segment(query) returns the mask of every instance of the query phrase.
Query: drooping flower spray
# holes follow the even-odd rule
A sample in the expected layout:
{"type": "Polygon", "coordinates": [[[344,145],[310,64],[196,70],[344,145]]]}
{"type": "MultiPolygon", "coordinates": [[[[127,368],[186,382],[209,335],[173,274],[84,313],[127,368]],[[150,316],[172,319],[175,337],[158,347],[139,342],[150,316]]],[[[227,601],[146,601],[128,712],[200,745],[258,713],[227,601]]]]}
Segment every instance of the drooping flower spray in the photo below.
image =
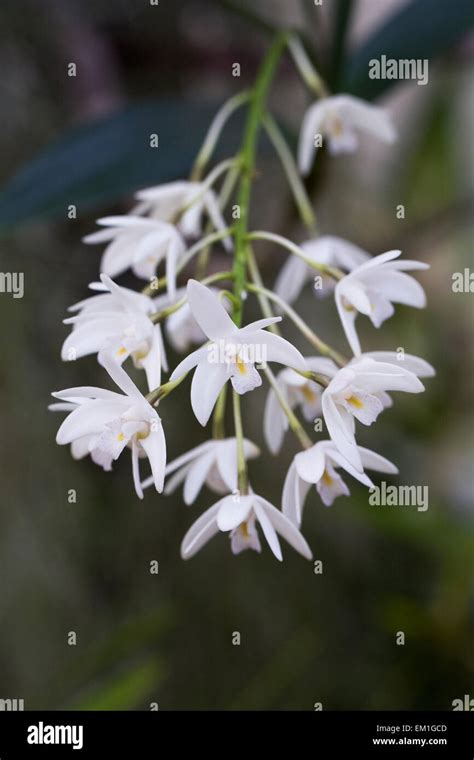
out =
{"type": "Polygon", "coordinates": [[[373,484],[366,472],[397,473],[397,467],[379,454],[357,444],[356,424],[371,425],[392,401],[389,391],[419,392],[425,389],[420,379],[435,373],[422,358],[390,352],[363,352],[356,329],[357,315],[366,315],[377,328],[394,313],[394,302],[423,308],[425,292],[408,271],[424,269],[426,264],[401,259],[399,250],[373,257],[353,243],[332,235],[319,236],[312,207],[300,175],[310,171],[317,148],[324,144],[331,155],[356,151],[360,130],[388,144],[395,140],[395,130],[386,111],[345,94],[331,94],[309,60],[297,35],[284,32],[277,34],[262,63],[253,88],[230,99],[215,116],[188,179],[138,191],[136,205],[128,215],[99,219],[101,229],[85,237],[85,243],[105,244],[100,267],[100,281],[90,285],[94,294],[70,308],[72,330],[61,349],[64,361],[94,353],[121,392],[82,386],[55,393],[53,410],[69,412],[56,435],[58,444],[70,444],[73,458],[88,457],[108,471],[127,446],[131,451],[133,482],[140,499],[150,485],[167,495],[183,484],[183,501],[192,504],[205,486],[220,498],[195,521],[182,541],[181,556],[187,560],[218,532],[229,533],[231,550],[236,554],[247,548],[260,551],[262,535],[277,559],[282,559],[279,535],[304,557],[311,558],[311,550],[300,531],[305,500],[312,484],[326,506],[350,491],[341,473],[369,487],[373,484]],[[280,160],[308,236],[300,245],[271,231],[249,230],[249,212],[260,130],[266,131],[280,160]],[[278,455],[287,431],[293,431],[301,449],[292,462],[283,486],[281,510],[253,491],[249,477],[250,462],[261,454],[259,448],[245,437],[240,397],[267,382],[268,392],[261,412],[263,437],[272,455],[278,455]],[[303,80],[317,99],[302,120],[297,161],[267,106],[267,97],[284,51],[289,51],[303,80]],[[166,397],[189,379],[191,407],[198,422],[213,429],[206,441],[167,464],[162,415],[166,426],[166,397]],[[353,357],[348,359],[322,339],[296,311],[300,291],[316,274],[320,284],[317,295],[332,296],[353,357]],[[227,119],[239,108],[248,109],[240,151],[206,172],[227,119]],[[256,253],[260,240],[269,241],[289,253],[272,289],[263,282],[256,253]],[[114,279],[129,269],[148,284],[139,293],[121,286],[114,279]],[[210,256],[216,246],[223,246],[230,263],[225,270],[208,274],[210,256]],[[280,334],[289,320],[297,327],[307,348],[301,351],[280,334]],[[263,318],[246,325],[244,305],[248,296],[257,298],[263,318]],[[327,430],[319,441],[308,434],[305,424],[322,413],[327,430]],[[185,355],[167,378],[166,342],[185,355]],[[131,360],[140,371],[146,391],[141,392],[126,372],[131,360]],[[226,432],[226,407],[232,406],[233,426],[229,436],[226,432]],[[140,471],[140,460],[147,460],[152,474],[145,477],[140,471]],[[183,271],[194,264],[193,278],[180,282],[183,271]],[[231,203],[234,211],[232,224],[224,221],[231,203]]]}

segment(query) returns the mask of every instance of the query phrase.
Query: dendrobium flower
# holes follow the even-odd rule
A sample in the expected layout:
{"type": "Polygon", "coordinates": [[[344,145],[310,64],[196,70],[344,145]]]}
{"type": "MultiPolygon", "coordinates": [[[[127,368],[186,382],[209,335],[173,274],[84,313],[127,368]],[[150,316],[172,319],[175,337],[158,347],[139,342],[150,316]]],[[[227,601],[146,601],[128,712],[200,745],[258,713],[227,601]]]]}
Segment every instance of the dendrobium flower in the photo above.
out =
{"type": "Polygon", "coordinates": [[[108,244],[103,254],[100,267],[101,272],[113,278],[121,274],[130,268],[137,277],[149,280],[155,275],[158,265],[165,259],[166,269],[167,287],[170,297],[174,296],[176,289],[176,266],[185,249],[185,244],[177,228],[172,224],[159,220],[133,215],[103,217],[96,222],[106,228],[85,236],[82,241],[92,244],[107,242],[108,244]]]}
{"type": "Polygon", "coordinates": [[[429,265],[417,261],[407,260],[394,261],[400,256],[401,251],[389,251],[371,259],[355,269],[338,282],[335,289],[335,297],[338,310],[347,339],[354,354],[358,356],[361,352],[360,342],[355,327],[355,320],[359,312],[368,316],[375,327],[380,327],[382,323],[394,313],[392,302],[423,308],[426,304],[426,297],[423,289],[417,281],[403,271],[428,269],[429,265]]]}
{"type": "Polygon", "coordinates": [[[372,425],[384,407],[384,400],[380,398],[380,394],[397,390],[413,393],[418,393],[424,390],[424,386],[414,373],[393,363],[377,361],[370,357],[362,356],[338,371],[322,394],[322,409],[325,422],[330,436],[337,448],[353,467],[362,472],[363,466],[361,458],[355,439],[355,419],[366,425],[372,425]]]}
{"type": "Polygon", "coordinates": [[[72,324],[72,331],[63,344],[61,356],[64,361],[103,351],[109,352],[120,365],[131,355],[136,368],[145,369],[149,390],[157,388],[161,381],[161,364],[167,369],[166,359],[160,326],[153,324],[148,315],[154,311],[153,301],[145,296],[117,285],[107,275],[101,275],[101,282],[109,291],[92,297],[72,307],[75,311],[79,310],[79,314],[63,321],[67,324],[72,324]]]}
{"type": "MultiPolygon", "coordinates": [[[[299,527],[301,525],[304,502],[311,485],[315,485],[322,501],[325,506],[331,506],[336,498],[341,495],[349,496],[350,492],[346,484],[335,469],[340,467],[360,482],[369,487],[373,486],[372,482],[364,472],[360,472],[351,465],[342,455],[331,439],[318,442],[310,448],[297,454],[288,471],[283,490],[282,505],[283,513],[299,527]]],[[[378,454],[368,449],[358,446],[357,448],[363,467],[383,473],[395,474],[399,471],[391,462],[378,454]]]]}
{"type": "Polygon", "coordinates": [[[246,549],[261,551],[259,536],[256,527],[258,522],[272,552],[278,560],[282,561],[282,554],[277,532],[298,552],[307,559],[312,559],[312,554],[307,543],[295,525],[279,510],[261,496],[251,493],[247,495],[234,494],[225,496],[204,513],[192,526],[184,537],[181,547],[181,555],[183,559],[189,559],[219,531],[230,532],[231,550],[235,555],[246,549]]]}
{"type": "Polygon", "coordinates": [[[187,299],[193,316],[211,343],[205,345],[188,355],[175,369],[171,375],[170,382],[175,380],[196,367],[191,386],[191,402],[194,413],[201,424],[206,425],[221,389],[229,378],[235,391],[241,395],[261,385],[261,378],[254,364],[258,363],[277,362],[298,370],[306,370],[306,364],[302,355],[293,345],[281,337],[263,330],[268,326],[282,319],[279,317],[261,319],[242,328],[238,328],[216,296],[206,287],[194,280],[189,280],[187,287],[187,299]]]}
{"type": "MultiPolygon", "coordinates": [[[[207,338],[197,323],[192,314],[188,303],[186,302],[178,309],[167,317],[164,324],[164,331],[168,341],[176,352],[183,353],[187,351],[191,346],[203,343],[207,338]]],[[[171,302],[166,293],[153,299],[154,306],[156,311],[172,305],[180,300],[186,293],[186,288],[181,288],[177,290],[175,299],[171,302]]],[[[209,290],[217,296],[220,291],[216,288],[209,287],[209,290]]],[[[227,309],[227,301],[223,301],[223,305],[227,309]]]]}
{"type": "MultiPolygon", "coordinates": [[[[369,254],[354,244],[339,237],[327,235],[303,242],[300,247],[308,258],[315,262],[349,271],[362,264],[370,258],[369,254]]],[[[315,277],[320,276],[323,288],[315,288],[316,295],[323,295],[334,288],[334,279],[325,275],[319,275],[315,270],[298,257],[291,255],[284,264],[276,280],[274,289],[278,296],[282,298],[288,303],[293,303],[298,297],[306,282],[311,281],[315,282],[315,277]]]]}
{"type": "MultiPolygon", "coordinates": [[[[205,214],[217,232],[226,229],[226,224],[219,207],[216,195],[206,182],[176,181],[145,189],[136,193],[136,198],[141,202],[134,210],[134,214],[144,214],[154,219],[158,219],[171,224],[175,223],[183,236],[193,238],[201,237],[203,230],[202,220],[205,214]]],[[[225,238],[224,245],[230,247],[230,238],[225,238]]]]}
{"type": "MultiPolygon", "coordinates": [[[[201,490],[204,484],[217,494],[225,494],[237,490],[237,445],[236,438],[228,438],[221,440],[210,440],[192,449],[168,464],[165,471],[166,481],[164,493],[168,494],[174,492],[179,485],[184,482],[183,496],[186,504],[193,503],[201,490]]],[[[245,460],[256,458],[260,452],[257,446],[248,440],[243,440],[245,460]]],[[[148,478],[141,486],[145,488],[152,484],[152,478],[148,478]]]]}
{"type": "Polygon", "coordinates": [[[315,139],[317,135],[321,135],[327,142],[328,151],[333,155],[355,152],[359,146],[358,131],[365,131],[380,140],[387,143],[393,143],[396,138],[396,132],[388,113],[383,109],[358,98],[344,94],[325,98],[316,102],[309,107],[303,119],[300,134],[298,150],[298,162],[301,173],[305,175],[309,173],[312,164],[317,143],[315,139]]]}
{"type": "MultiPolygon", "coordinates": [[[[276,380],[282,394],[290,409],[294,409],[299,406],[306,421],[313,421],[321,414],[321,399],[322,387],[315,382],[307,379],[290,369],[286,368],[277,375],[276,380]]],[[[288,429],[288,419],[281,407],[274,390],[270,388],[267,397],[264,412],[264,434],[267,446],[274,455],[280,450],[285,434],[288,429]]],[[[310,370],[327,375],[331,377],[339,370],[336,364],[330,359],[323,357],[305,357],[307,366],[310,370]]]]}
{"type": "MultiPolygon", "coordinates": [[[[76,387],[51,394],[60,401],[63,409],[70,412],[59,428],[56,439],[59,445],[72,444],[73,456],[81,457],[89,453],[94,462],[102,466],[104,470],[111,470],[112,462],[118,458],[127,445],[131,450],[133,479],[137,495],[143,499],[139,470],[139,459],[147,457],[150,463],[155,487],[160,493],[163,489],[166,460],[166,445],[161,420],[156,411],[140,392],[126,372],[108,354],[100,354],[99,360],[116,384],[123,392],[122,394],[104,389],[92,387],[76,387]]],[[[52,408],[57,410],[60,405],[55,404],[52,408]]]]}

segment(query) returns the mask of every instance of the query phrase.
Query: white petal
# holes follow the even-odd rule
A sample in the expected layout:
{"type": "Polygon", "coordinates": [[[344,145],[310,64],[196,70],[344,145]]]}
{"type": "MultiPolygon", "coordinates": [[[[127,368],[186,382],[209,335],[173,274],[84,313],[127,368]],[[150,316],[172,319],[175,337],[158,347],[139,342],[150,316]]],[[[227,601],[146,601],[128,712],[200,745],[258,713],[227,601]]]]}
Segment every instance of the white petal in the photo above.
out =
{"type": "Polygon", "coordinates": [[[398,468],[391,462],[377,453],[368,449],[359,446],[358,448],[364,468],[384,473],[394,474],[398,474],[398,468]]]}
{"type": "Polygon", "coordinates": [[[325,468],[326,460],[324,448],[319,442],[309,449],[299,453],[295,456],[295,464],[297,472],[300,478],[309,483],[317,483],[322,476],[325,468]]]}
{"type": "Polygon", "coordinates": [[[140,439],[140,445],[144,450],[149,460],[156,490],[161,493],[163,491],[166,462],[166,443],[164,433],[161,422],[158,417],[158,421],[154,421],[153,426],[149,434],[146,438],[140,439]]]}
{"type": "Polygon", "coordinates": [[[300,479],[296,470],[294,462],[290,466],[284,484],[282,496],[282,511],[285,516],[298,527],[301,524],[304,504],[307,494],[310,488],[310,484],[300,479]]]}
{"type": "Polygon", "coordinates": [[[173,371],[170,376],[170,381],[173,381],[177,379],[188,372],[196,366],[203,360],[207,362],[207,358],[209,353],[209,345],[207,344],[191,353],[182,360],[173,371]]]}
{"type": "MultiPolygon", "coordinates": [[[[259,506],[264,510],[272,525],[283,538],[299,553],[308,560],[312,559],[312,553],[306,541],[300,532],[292,522],[281,512],[270,503],[261,497],[257,497],[256,513],[259,506]]],[[[260,513],[257,513],[261,525],[260,513]]]]}
{"type": "Polygon", "coordinates": [[[106,352],[101,352],[98,356],[98,361],[106,370],[112,379],[116,384],[125,394],[134,399],[137,399],[143,402],[144,398],[132,380],[119,364],[106,352]]]}
{"type": "MultiPolygon", "coordinates": [[[[279,451],[283,442],[285,432],[288,428],[288,421],[286,416],[282,411],[276,395],[272,389],[270,389],[267,396],[264,409],[263,430],[266,443],[272,454],[277,454],[279,451]]],[[[283,386],[280,391],[285,395],[283,386]]]]}
{"type": "Polygon", "coordinates": [[[364,356],[370,357],[377,361],[385,363],[392,363],[414,373],[418,377],[431,377],[436,374],[434,368],[428,362],[421,358],[414,355],[404,353],[402,354],[395,351],[374,351],[370,352],[365,352],[364,356]]]}
{"type": "Polygon", "coordinates": [[[293,303],[298,297],[304,285],[311,275],[311,269],[304,261],[294,255],[290,255],[281,270],[275,282],[274,289],[275,293],[289,304],[293,303]]]}
{"type": "Polygon", "coordinates": [[[249,495],[239,495],[228,495],[221,500],[220,507],[217,517],[217,523],[219,530],[224,531],[232,530],[246,520],[252,508],[255,498],[253,494],[249,495]]]}
{"type": "Polygon", "coordinates": [[[92,401],[82,404],[69,414],[62,423],[57,433],[56,442],[61,445],[67,444],[78,438],[95,433],[101,433],[104,425],[123,414],[125,408],[123,402],[119,402],[106,400],[99,401],[92,401]]]}
{"type": "Polygon", "coordinates": [[[195,280],[190,279],[187,285],[187,296],[189,305],[194,318],[205,334],[212,340],[216,342],[232,334],[237,332],[237,327],[219,300],[210,289],[204,286],[195,280]]]}
{"type": "Polygon", "coordinates": [[[362,464],[355,440],[355,436],[351,435],[343,421],[340,410],[336,405],[330,393],[326,389],[322,395],[322,407],[324,418],[329,435],[338,449],[353,466],[358,470],[362,472],[363,469],[362,464]]]}
{"type": "Polygon", "coordinates": [[[280,561],[283,559],[280,545],[276,531],[269,516],[263,506],[260,500],[256,500],[254,509],[256,517],[261,527],[267,542],[274,556],[280,561]]]}
{"type": "Polygon", "coordinates": [[[218,397],[220,391],[227,380],[227,369],[224,363],[210,363],[204,358],[197,366],[191,384],[191,404],[195,415],[201,425],[205,426],[208,421],[218,397]]]}
{"type": "Polygon", "coordinates": [[[359,356],[361,352],[361,346],[355,326],[355,322],[357,315],[357,311],[353,310],[348,310],[345,306],[343,300],[343,295],[336,285],[335,294],[335,299],[337,308],[341,322],[343,328],[348,342],[354,355],[359,356]]]}
{"type": "Polygon", "coordinates": [[[348,95],[338,95],[338,105],[339,111],[345,123],[348,123],[359,129],[366,131],[385,142],[391,143],[395,140],[397,135],[389,115],[385,110],[377,106],[372,105],[361,99],[348,95]]]}
{"type": "Polygon", "coordinates": [[[143,492],[140,480],[139,463],[139,448],[137,443],[133,438],[132,443],[132,467],[133,479],[135,488],[137,495],[140,499],[143,499],[143,492]]]}
{"type": "Polygon", "coordinates": [[[301,353],[287,340],[277,335],[264,331],[258,331],[254,333],[245,333],[245,338],[241,341],[247,344],[261,347],[263,356],[267,362],[276,362],[298,370],[307,371],[307,366],[305,360],[301,353]]]}
{"type": "Polygon", "coordinates": [[[181,557],[184,559],[189,559],[206,543],[215,535],[220,531],[217,526],[216,517],[221,505],[220,500],[202,515],[198,519],[190,528],[184,537],[181,546],[181,557]]]}
{"type": "Polygon", "coordinates": [[[213,464],[215,459],[215,451],[211,450],[196,459],[189,467],[187,472],[183,494],[184,500],[187,505],[192,504],[195,500],[200,491],[213,464]]]}
{"type": "Polygon", "coordinates": [[[329,98],[315,103],[309,107],[304,116],[301,126],[298,147],[298,166],[300,171],[303,175],[307,175],[311,168],[315,151],[315,134],[320,133],[327,111],[329,98]]]}
{"type": "MultiPolygon", "coordinates": [[[[237,449],[236,438],[221,441],[217,448],[217,465],[220,476],[231,492],[237,489],[237,449]]],[[[258,455],[258,449],[248,441],[244,441],[244,451],[246,459],[258,455]]]]}
{"type": "Polygon", "coordinates": [[[140,359],[140,365],[145,370],[149,392],[159,387],[161,383],[161,351],[162,345],[160,325],[155,325],[152,334],[152,344],[146,356],[140,359]]]}
{"type": "Polygon", "coordinates": [[[215,441],[209,440],[202,443],[180,456],[175,459],[166,466],[166,474],[168,475],[187,464],[201,455],[205,453],[208,449],[215,448],[215,441]]]}

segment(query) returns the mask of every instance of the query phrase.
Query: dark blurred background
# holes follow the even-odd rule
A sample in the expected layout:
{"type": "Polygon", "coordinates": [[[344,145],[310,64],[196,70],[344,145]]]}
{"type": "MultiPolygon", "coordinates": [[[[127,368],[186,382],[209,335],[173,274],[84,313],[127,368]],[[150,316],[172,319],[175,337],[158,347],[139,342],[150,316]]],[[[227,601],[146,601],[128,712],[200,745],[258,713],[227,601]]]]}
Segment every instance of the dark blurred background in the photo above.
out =
{"type": "MultiPolygon", "coordinates": [[[[24,698],[26,709],[148,709],[153,701],[163,709],[312,709],[316,701],[326,709],[450,709],[453,699],[474,694],[472,322],[472,293],[453,293],[452,274],[472,266],[473,102],[472,49],[463,3],[332,0],[317,8],[311,0],[254,0],[250,3],[128,0],[4,0],[0,10],[0,91],[3,111],[0,162],[1,270],[25,273],[25,298],[0,294],[1,368],[0,646],[1,698],[24,698]],[[51,390],[107,382],[94,357],[64,365],[58,353],[68,330],[61,322],[68,306],[86,296],[88,283],[98,277],[99,250],[80,243],[100,215],[129,211],[134,189],[187,175],[211,114],[232,94],[250,85],[269,42],[271,25],[299,27],[332,88],[379,100],[391,110],[401,138],[392,149],[363,138],[359,154],[336,159],[319,154],[310,183],[321,231],[348,238],[374,254],[401,247],[405,256],[429,262],[432,268],[419,276],[428,294],[428,308],[422,312],[401,306],[379,332],[360,319],[365,350],[402,348],[429,360],[438,370],[422,396],[401,395],[372,430],[361,429],[360,442],[394,460],[401,470],[397,483],[429,485],[429,509],[369,507],[365,489],[347,478],[352,493],[327,510],[314,494],[308,498],[302,530],[325,570],[321,576],[285,545],[282,565],[267,551],[231,556],[226,536],[217,537],[189,563],[179,559],[181,536],[215,497],[206,490],[189,509],[178,494],[167,498],[148,492],[143,503],[134,494],[129,463],[124,456],[107,475],[88,460],[77,462],[53,440],[61,417],[46,410],[51,390]],[[429,84],[370,82],[366,64],[373,50],[402,57],[431,57],[429,84]],[[147,147],[150,132],[161,134],[158,154],[147,147]],[[67,219],[68,204],[77,205],[77,219],[67,219]],[[405,632],[406,646],[396,646],[396,632],[405,632]],[[66,75],[69,62],[77,63],[77,77],[66,75]],[[405,204],[405,219],[396,219],[396,205],[405,204]],[[68,503],[68,489],[77,489],[77,504],[68,503]],[[241,78],[232,77],[233,62],[241,64],[241,78]],[[159,561],[159,575],[150,574],[150,561],[159,561]],[[241,633],[241,646],[231,644],[234,631],[241,633]],[[70,631],[77,633],[77,645],[67,644],[70,631]]],[[[252,208],[253,226],[304,240],[278,161],[263,142],[252,208]]],[[[255,488],[279,505],[284,475],[296,448],[289,436],[277,461],[265,449],[260,426],[266,387],[243,398],[245,431],[263,450],[249,471],[255,488]]],[[[209,436],[193,419],[187,382],[161,407],[171,459],[209,436]]],[[[272,90],[271,107],[293,140],[310,98],[287,57],[272,90]]],[[[299,308],[320,334],[347,352],[333,304],[316,300],[307,288],[299,308]]],[[[272,282],[285,257],[280,250],[260,245],[258,252],[267,282],[272,282]]],[[[242,123],[237,117],[224,137],[221,156],[234,149],[242,123]]],[[[246,317],[259,314],[249,300],[246,317]]]]}

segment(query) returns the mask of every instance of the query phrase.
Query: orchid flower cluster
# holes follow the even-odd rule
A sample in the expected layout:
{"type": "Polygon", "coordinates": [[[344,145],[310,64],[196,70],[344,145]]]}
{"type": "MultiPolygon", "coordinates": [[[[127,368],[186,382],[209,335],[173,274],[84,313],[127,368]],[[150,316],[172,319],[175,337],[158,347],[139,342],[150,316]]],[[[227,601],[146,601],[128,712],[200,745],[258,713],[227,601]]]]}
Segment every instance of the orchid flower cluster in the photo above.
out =
{"type": "Polygon", "coordinates": [[[392,391],[423,392],[421,378],[434,374],[430,365],[419,357],[387,351],[363,353],[356,327],[359,315],[366,315],[377,328],[394,313],[394,302],[424,308],[425,292],[409,272],[427,268],[423,263],[401,259],[396,249],[373,257],[357,246],[336,236],[319,235],[302,176],[309,172],[321,140],[331,155],[355,152],[361,132],[389,144],[396,138],[388,113],[353,96],[330,94],[294,34],[278,34],[264,61],[252,90],[233,97],[215,116],[189,178],[138,191],[136,205],[129,214],[99,219],[100,230],[85,237],[87,244],[105,244],[100,265],[100,281],[91,284],[92,295],[69,308],[71,331],[61,350],[66,362],[93,353],[119,390],[78,386],[52,394],[58,400],[49,408],[68,413],[57,432],[57,444],[70,444],[73,458],[88,457],[107,471],[127,448],[131,451],[133,481],[138,498],[150,487],[167,494],[182,486],[184,503],[192,504],[205,486],[220,498],[194,522],[182,541],[181,556],[189,559],[218,532],[228,533],[233,554],[249,548],[260,552],[262,535],[277,559],[282,559],[279,535],[308,560],[313,555],[300,530],[307,493],[313,485],[325,506],[350,492],[342,473],[371,488],[368,472],[397,473],[396,466],[379,454],[357,444],[356,422],[369,427],[392,402],[392,391]],[[271,232],[248,229],[249,208],[260,129],[265,129],[280,159],[309,237],[298,244],[271,232]],[[262,416],[263,437],[272,455],[277,455],[289,430],[296,436],[300,447],[286,475],[279,509],[253,490],[249,478],[250,463],[261,454],[257,445],[244,436],[240,397],[260,387],[264,380],[269,384],[262,416]],[[304,81],[318,96],[302,120],[297,161],[266,106],[267,92],[284,49],[288,48],[304,81]],[[192,375],[189,400],[196,419],[205,428],[212,419],[212,433],[202,444],[167,463],[164,427],[174,424],[166,415],[166,397],[192,375]],[[312,280],[316,297],[332,295],[352,356],[348,359],[322,340],[294,309],[299,293],[312,280]],[[241,106],[247,106],[247,118],[241,151],[205,173],[227,119],[241,106]],[[263,239],[290,253],[271,290],[264,286],[254,248],[263,239]],[[308,346],[304,354],[280,333],[285,321],[294,322],[308,346]],[[117,278],[128,270],[147,283],[140,293],[117,284],[117,278]],[[256,298],[263,318],[245,325],[242,314],[249,295],[256,298]],[[301,420],[313,423],[322,414],[327,432],[322,440],[312,440],[301,420]],[[217,245],[230,263],[224,272],[210,268],[210,254],[217,245]],[[143,371],[145,390],[140,390],[127,372],[131,364],[143,371]],[[185,356],[170,372],[166,344],[185,356]],[[231,435],[226,435],[228,396],[232,395],[233,421],[231,435]],[[232,203],[232,224],[224,219],[232,203]],[[193,267],[186,283],[179,279],[193,267]]]}

